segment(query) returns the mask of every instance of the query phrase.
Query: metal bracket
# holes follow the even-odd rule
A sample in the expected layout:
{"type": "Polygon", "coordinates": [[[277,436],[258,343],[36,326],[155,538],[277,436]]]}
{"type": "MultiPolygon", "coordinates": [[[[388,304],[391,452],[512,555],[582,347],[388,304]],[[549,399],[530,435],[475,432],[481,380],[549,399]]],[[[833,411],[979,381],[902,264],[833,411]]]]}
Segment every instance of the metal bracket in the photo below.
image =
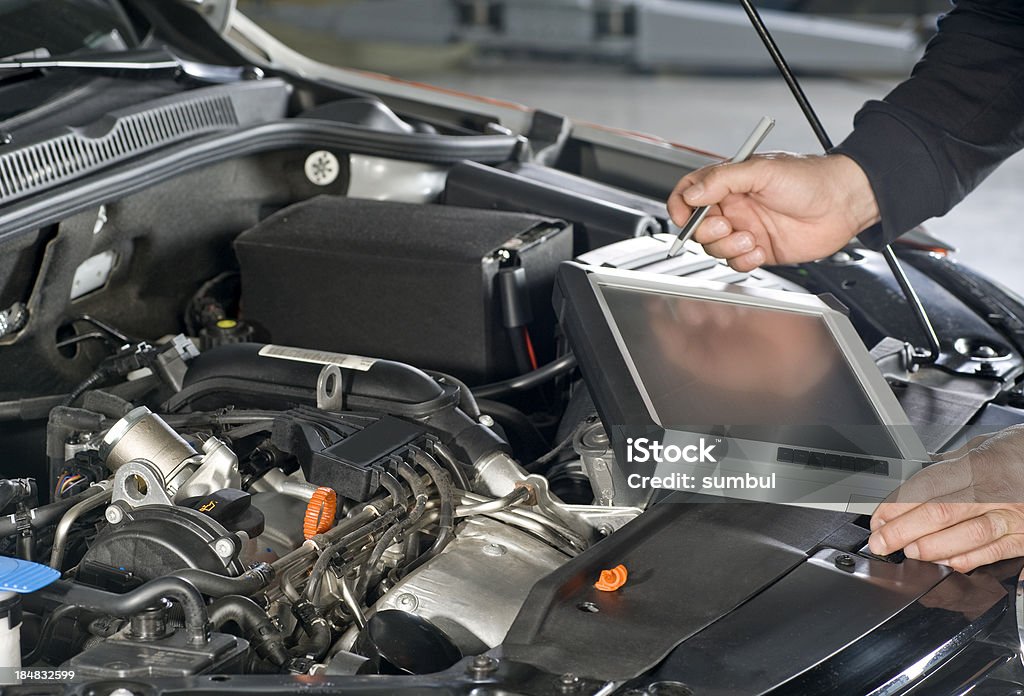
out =
{"type": "Polygon", "coordinates": [[[317,409],[333,412],[343,411],[343,391],[342,387],[343,373],[338,365],[330,364],[324,366],[320,372],[317,382],[316,392],[317,404],[317,409]]]}
{"type": "Polygon", "coordinates": [[[155,465],[146,460],[139,459],[127,462],[117,470],[114,477],[111,503],[121,502],[131,508],[136,508],[149,505],[174,505],[164,488],[161,472],[155,465]]]}
{"type": "Polygon", "coordinates": [[[578,534],[590,543],[598,540],[598,531],[578,514],[552,495],[549,489],[547,479],[537,474],[531,474],[524,479],[525,482],[532,485],[536,499],[536,507],[549,516],[565,525],[569,529],[578,534]]]}

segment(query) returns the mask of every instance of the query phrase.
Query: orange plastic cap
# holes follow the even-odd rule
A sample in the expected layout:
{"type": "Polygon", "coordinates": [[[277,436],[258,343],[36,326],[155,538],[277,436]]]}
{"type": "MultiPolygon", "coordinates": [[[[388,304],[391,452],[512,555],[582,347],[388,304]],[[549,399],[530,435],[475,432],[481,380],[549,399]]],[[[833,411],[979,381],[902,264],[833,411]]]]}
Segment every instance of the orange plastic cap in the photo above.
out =
{"type": "Polygon", "coordinates": [[[305,538],[309,539],[330,529],[335,520],[337,508],[337,495],[333,489],[326,487],[318,487],[310,499],[305,513],[303,529],[305,538]]]}
{"type": "Polygon", "coordinates": [[[611,569],[602,570],[598,581],[593,585],[597,590],[605,592],[612,592],[618,590],[626,584],[628,577],[628,569],[621,564],[611,569]]]}

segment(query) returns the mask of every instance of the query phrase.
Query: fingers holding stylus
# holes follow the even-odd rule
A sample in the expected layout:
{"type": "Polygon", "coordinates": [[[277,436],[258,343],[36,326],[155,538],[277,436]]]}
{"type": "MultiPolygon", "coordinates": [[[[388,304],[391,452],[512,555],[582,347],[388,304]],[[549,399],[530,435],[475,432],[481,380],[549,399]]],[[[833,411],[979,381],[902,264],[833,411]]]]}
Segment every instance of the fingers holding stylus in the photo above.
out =
{"type": "MultiPolygon", "coordinates": [[[[706,229],[704,238],[698,237],[697,241],[704,243],[703,239],[709,235],[720,234],[722,239],[728,238],[729,232],[721,227],[722,220],[709,228],[705,227],[708,223],[707,217],[722,217],[721,203],[732,194],[751,192],[751,167],[746,163],[774,125],[774,121],[767,117],[763,117],[734,156],[726,163],[703,168],[684,176],[674,188],[667,203],[667,208],[671,218],[681,229],[668,254],[669,258],[681,252],[686,241],[700,229],[706,229]]],[[[729,220],[723,220],[726,224],[733,225],[729,220]]],[[[753,255],[753,251],[745,252],[753,255]]]]}
{"type": "Polygon", "coordinates": [[[705,252],[714,257],[726,260],[734,270],[745,272],[753,270],[765,263],[765,255],[763,250],[758,248],[757,241],[753,233],[744,229],[735,229],[730,219],[720,214],[710,214],[697,229],[693,237],[695,241],[703,245],[705,252]]]}

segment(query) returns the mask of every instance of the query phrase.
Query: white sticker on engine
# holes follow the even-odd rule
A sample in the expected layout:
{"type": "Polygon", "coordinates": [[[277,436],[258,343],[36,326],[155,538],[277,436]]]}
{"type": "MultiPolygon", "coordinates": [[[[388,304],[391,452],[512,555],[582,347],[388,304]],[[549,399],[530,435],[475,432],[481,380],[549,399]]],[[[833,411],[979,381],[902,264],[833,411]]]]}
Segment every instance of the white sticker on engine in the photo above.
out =
{"type": "Polygon", "coordinates": [[[268,344],[262,347],[259,352],[259,356],[277,358],[309,363],[328,365],[336,365],[342,368],[363,371],[368,371],[377,360],[373,358],[323,351],[268,344]]]}

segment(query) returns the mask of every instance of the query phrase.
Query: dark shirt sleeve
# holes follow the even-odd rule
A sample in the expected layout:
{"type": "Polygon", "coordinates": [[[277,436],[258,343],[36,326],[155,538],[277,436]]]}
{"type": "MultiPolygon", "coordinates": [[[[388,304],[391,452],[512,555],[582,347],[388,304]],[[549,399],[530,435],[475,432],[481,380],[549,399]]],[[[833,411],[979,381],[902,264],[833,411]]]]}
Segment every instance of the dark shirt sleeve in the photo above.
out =
{"type": "Polygon", "coordinates": [[[866,173],[880,207],[881,223],[859,235],[862,243],[879,248],[927,219],[945,214],[968,194],[1004,160],[1024,146],[1024,0],[958,0],[954,9],[939,21],[939,30],[909,79],[895,88],[883,101],[869,101],[855,116],[853,133],[833,151],[853,158],[866,173]]]}

